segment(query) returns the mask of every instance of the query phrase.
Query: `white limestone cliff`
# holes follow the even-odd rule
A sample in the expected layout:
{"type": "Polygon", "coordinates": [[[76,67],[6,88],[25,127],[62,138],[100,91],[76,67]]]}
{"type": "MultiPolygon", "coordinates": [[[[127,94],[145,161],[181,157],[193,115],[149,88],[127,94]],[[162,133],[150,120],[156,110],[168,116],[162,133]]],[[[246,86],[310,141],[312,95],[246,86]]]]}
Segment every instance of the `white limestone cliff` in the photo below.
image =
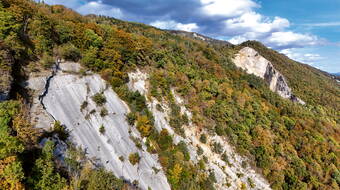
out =
{"type": "MultiPolygon", "coordinates": [[[[139,182],[139,187],[143,190],[150,188],[154,190],[169,190],[170,186],[159,162],[157,154],[151,154],[146,151],[146,147],[138,131],[126,123],[126,114],[130,112],[128,107],[106,83],[99,75],[91,73],[84,75],[79,74],[81,67],[76,63],[62,62],[53,75],[42,73],[32,75],[27,82],[27,87],[33,91],[33,103],[31,107],[31,115],[36,127],[49,130],[56,119],[70,131],[70,140],[77,145],[83,147],[89,157],[98,164],[102,165],[107,169],[112,171],[116,176],[132,183],[135,180],[139,182]],[[91,98],[95,93],[102,93],[107,101],[101,108],[91,98]],[[140,162],[134,166],[128,160],[129,155],[136,152],[141,156],[140,162]],[[142,145],[140,150],[132,139],[137,138],[142,145]],[[100,116],[100,112],[104,107],[108,112],[107,116],[100,116]],[[106,132],[100,133],[99,128],[103,125],[106,132]],[[87,105],[83,110],[80,106],[86,101],[87,105]],[[160,171],[156,172],[154,168],[160,171]]],[[[239,156],[228,142],[227,138],[212,135],[203,129],[199,129],[191,121],[191,112],[187,110],[183,99],[172,88],[172,93],[176,103],[189,118],[189,125],[184,127],[185,136],[183,137],[175,133],[169,123],[171,111],[167,102],[159,101],[149,95],[148,80],[148,74],[138,71],[129,73],[130,82],[128,84],[130,90],[138,91],[146,97],[149,110],[153,113],[156,130],[161,131],[164,127],[172,135],[175,143],[184,142],[187,146],[192,163],[196,163],[203,157],[197,153],[198,147],[202,148],[205,155],[208,159],[207,170],[214,172],[217,182],[215,186],[217,190],[232,189],[239,189],[243,183],[250,187],[248,179],[252,180],[256,189],[270,189],[270,184],[247,163],[246,167],[243,163],[248,162],[246,158],[239,156]],[[220,143],[224,152],[228,158],[228,163],[222,159],[222,155],[213,151],[213,143],[220,143]],[[201,134],[207,134],[207,144],[199,141],[201,134]],[[159,111],[156,105],[161,105],[164,111],[159,111]]]]}
{"type": "Polygon", "coordinates": [[[271,90],[279,95],[284,98],[292,100],[293,102],[297,102],[301,104],[305,104],[306,103],[291,93],[293,92],[288,85],[283,75],[278,71],[274,67],[271,62],[270,62],[262,56],[255,50],[249,47],[245,47],[241,49],[233,60],[236,66],[243,69],[249,74],[253,74],[265,80],[271,90]]]}
{"type": "Polygon", "coordinates": [[[33,118],[38,118],[37,127],[49,129],[54,120],[60,121],[70,132],[70,140],[77,145],[82,147],[90,158],[107,169],[112,171],[116,176],[130,182],[138,181],[138,187],[143,190],[150,188],[154,190],[170,190],[170,186],[158,160],[158,155],[148,153],[139,133],[134,127],[130,127],[126,120],[126,114],[130,112],[129,108],[106,83],[98,74],[90,74],[83,76],[79,74],[80,65],[76,63],[71,63],[63,62],[52,78],[48,77],[47,79],[41,76],[30,78],[27,83],[29,89],[40,91],[35,96],[31,111],[33,118]],[[99,106],[90,98],[97,93],[102,93],[105,97],[107,101],[103,106],[99,106]],[[140,155],[141,159],[139,163],[132,165],[129,161],[129,155],[136,152],[140,155]],[[142,148],[138,148],[132,138],[141,140],[142,148]],[[101,110],[105,108],[109,114],[105,116],[100,115],[101,110]],[[81,110],[81,105],[86,101],[88,106],[81,110]],[[42,106],[37,102],[38,96],[40,93],[42,106]],[[101,134],[99,127],[104,126],[105,132],[101,134]],[[44,85],[48,89],[42,94],[44,85]],[[49,80],[49,85],[46,85],[49,80]],[[155,168],[160,171],[155,171],[155,168]]]}

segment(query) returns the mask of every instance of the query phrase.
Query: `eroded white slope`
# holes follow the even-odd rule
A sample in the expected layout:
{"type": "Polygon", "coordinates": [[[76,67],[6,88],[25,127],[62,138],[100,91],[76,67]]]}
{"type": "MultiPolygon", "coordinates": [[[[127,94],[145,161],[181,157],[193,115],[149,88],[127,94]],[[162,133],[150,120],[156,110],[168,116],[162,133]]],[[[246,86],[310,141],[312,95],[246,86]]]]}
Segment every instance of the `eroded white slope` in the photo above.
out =
{"type": "Polygon", "coordinates": [[[89,157],[96,158],[98,163],[103,165],[107,169],[111,170],[115,175],[131,182],[137,180],[141,189],[147,190],[149,187],[154,190],[169,190],[170,188],[167,179],[158,162],[158,156],[147,152],[144,143],[142,149],[137,148],[131,137],[140,138],[140,136],[136,129],[130,127],[126,121],[126,115],[129,111],[129,108],[105,82],[98,74],[92,74],[85,76],[74,74],[79,70],[80,66],[75,63],[61,63],[59,72],[51,79],[47,94],[43,100],[47,112],[67,127],[70,132],[71,141],[84,148],[89,157]],[[95,94],[101,92],[103,93],[107,101],[102,107],[96,105],[91,98],[95,94]],[[128,161],[129,154],[138,152],[141,157],[140,163],[134,166],[128,161]],[[100,116],[100,112],[103,108],[107,109],[108,115],[104,117],[100,116]],[[88,102],[87,108],[81,110],[80,108],[84,101],[88,102]],[[105,133],[101,134],[98,130],[102,124],[105,128],[105,133]],[[156,173],[153,168],[161,169],[156,173]],[[123,156],[124,162],[119,158],[123,156]],[[94,110],[96,113],[89,113],[94,110]]]}
{"type": "Polygon", "coordinates": [[[153,114],[155,121],[155,126],[158,131],[162,130],[163,128],[168,130],[169,134],[173,135],[175,143],[177,143],[181,140],[185,142],[190,153],[191,160],[195,163],[200,159],[203,159],[203,155],[208,157],[207,170],[211,169],[214,173],[217,181],[215,185],[216,189],[222,190],[227,189],[233,190],[241,188],[242,183],[246,184],[249,189],[251,189],[248,180],[248,178],[252,180],[255,186],[254,189],[269,190],[270,186],[264,178],[248,165],[244,166],[243,162],[248,162],[248,160],[238,155],[235,151],[229,144],[226,138],[220,137],[216,135],[212,136],[208,134],[208,132],[203,129],[199,130],[191,121],[191,112],[187,110],[181,97],[176,94],[175,90],[171,90],[177,104],[180,106],[182,114],[187,114],[189,121],[189,125],[184,127],[186,139],[176,134],[169,124],[170,116],[170,112],[169,105],[165,102],[158,102],[155,98],[148,96],[148,75],[138,70],[135,72],[129,73],[129,77],[130,81],[128,85],[131,91],[138,91],[146,97],[148,107],[153,114]],[[212,144],[216,142],[221,144],[223,148],[223,152],[227,155],[230,165],[222,160],[221,154],[213,152],[212,144]],[[207,137],[207,143],[201,143],[199,139],[203,132],[207,137]],[[197,148],[199,146],[205,151],[201,157],[197,153],[197,148]],[[157,104],[161,105],[164,111],[159,111],[156,107],[157,104]]]}
{"type": "Polygon", "coordinates": [[[275,69],[271,62],[270,62],[262,56],[255,50],[249,47],[245,47],[241,49],[233,60],[236,66],[241,68],[249,74],[253,74],[265,80],[269,87],[272,91],[277,93],[282,97],[297,102],[301,104],[305,104],[305,102],[293,95],[291,90],[286,81],[283,75],[275,69]]]}

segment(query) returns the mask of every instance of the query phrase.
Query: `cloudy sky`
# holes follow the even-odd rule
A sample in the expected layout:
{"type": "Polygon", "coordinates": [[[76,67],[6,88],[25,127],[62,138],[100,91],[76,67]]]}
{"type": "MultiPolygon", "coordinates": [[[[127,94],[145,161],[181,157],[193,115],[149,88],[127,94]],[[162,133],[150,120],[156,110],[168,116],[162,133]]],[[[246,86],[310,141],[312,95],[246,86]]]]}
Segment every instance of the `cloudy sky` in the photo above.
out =
{"type": "Polygon", "coordinates": [[[140,22],[164,29],[173,29],[198,32],[211,37],[229,41],[235,44],[240,43],[246,40],[258,40],[270,47],[277,50],[298,61],[304,62],[326,71],[334,73],[340,71],[340,0],[91,0],[45,0],[45,3],[52,4],[62,4],[77,11],[82,14],[97,14],[110,16],[124,20],[140,22]]]}

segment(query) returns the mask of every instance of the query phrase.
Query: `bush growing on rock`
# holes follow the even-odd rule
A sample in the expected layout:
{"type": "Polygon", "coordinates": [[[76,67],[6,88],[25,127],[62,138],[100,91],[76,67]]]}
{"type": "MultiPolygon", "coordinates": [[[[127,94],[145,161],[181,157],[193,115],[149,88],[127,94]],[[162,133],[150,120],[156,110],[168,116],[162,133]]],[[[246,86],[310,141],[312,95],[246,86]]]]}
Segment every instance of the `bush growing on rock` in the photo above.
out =
{"type": "Polygon", "coordinates": [[[150,124],[150,122],[148,118],[146,117],[148,116],[138,116],[137,119],[137,128],[143,137],[148,137],[151,133],[153,128],[150,124]]]}
{"type": "Polygon", "coordinates": [[[60,125],[62,124],[58,121],[57,120],[54,124],[53,129],[54,132],[58,134],[58,135],[61,140],[65,140],[67,139],[69,135],[68,132],[63,125],[60,125]]]}
{"type": "Polygon", "coordinates": [[[80,110],[82,111],[83,110],[88,106],[88,102],[86,101],[84,101],[81,105],[80,110]]]}
{"type": "Polygon", "coordinates": [[[205,143],[207,142],[207,138],[205,134],[202,134],[200,137],[200,142],[205,143]]]}
{"type": "Polygon", "coordinates": [[[103,134],[105,133],[105,129],[104,125],[101,125],[99,129],[99,131],[102,135],[103,134]]]}
{"type": "Polygon", "coordinates": [[[221,154],[223,152],[223,148],[221,144],[218,142],[214,142],[213,145],[213,151],[219,154],[221,154]]]}
{"type": "Polygon", "coordinates": [[[129,125],[132,126],[133,126],[137,118],[137,115],[133,112],[131,112],[126,115],[126,119],[129,125]]]}
{"type": "Polygon", "coordinates": [[[96,93],[93,97],[92,95],[92,100],[99,106],[101,106],[105,104],[106,102],[106,98],[103,93],[96,93]]]}
{"type": "Polygon", "coordinates": [[[138,153],[131,153],[129,156],[129,160],[132,165],[134,165],[138,163],[139,163],[140,159],[141,159],[138,153]]]}
{"type": "Polygon", "coordinates": [[[106,108],[102,108],[100,112],[100,116],[103,117],[107,116],[108,114],[108,110],[106,108]]]}

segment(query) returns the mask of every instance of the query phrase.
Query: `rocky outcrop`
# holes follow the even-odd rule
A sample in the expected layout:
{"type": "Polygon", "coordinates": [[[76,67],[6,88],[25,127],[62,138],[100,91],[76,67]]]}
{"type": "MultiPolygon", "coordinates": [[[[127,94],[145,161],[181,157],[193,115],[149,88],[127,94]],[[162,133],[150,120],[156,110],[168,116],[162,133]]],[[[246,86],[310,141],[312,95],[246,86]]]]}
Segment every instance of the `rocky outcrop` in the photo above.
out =
{"type": "MultiPolygon", "coordinates": [[[[126,120],[126,114],[129,113],[129,108],[106,83],[99,75],[87,73],[86,75],[79,74],[81,68],[79,64],[73,63],[61,62],[58,71],[48,77],[29,78],[28,87],[34,88],[35,84],[39,84],[40,93],[36,93],[38,99],[40,94],[41,105],[39,111],[31,110],[34,117],[42,118],[50,116],[56,120],[60,121],[68,130],[70,134],[70,139],[74,144],[83,148],[87,154],[96,164],[101,165],[107,169],[112,171],[115,175],[131,183],[138,182],[138,186],[143,190],[147,190],[149,187],[154,190],[170,190],[170,186],[158,160],[158,156],[150,153],[146,151],[146,147],[138,131],[133,127],[129,126],[126,120]],[[97,105],[92,98],[97,93],[103,94],[107,102],[102,105],[97,105]],[[129,155],[133,153],[138,153],[141,159],[136,165],[132,165],[129,161],[129,155]],[[143,146],[136,147],[136,140],[143,146]],[[104,109],[107,114],[100,114],[104,109]],[[99,130],[102,126],[105,130],[99,130]],[[42,85],[41,81],[46,81],[42,85]],[[46,87],[44,90],[40,87],[46,87]]],[[[40,128],[50,129],[50,125],[43,126],[44,122],[38,122],[40,128]]]]}
{"type": "Polygon", "coordinates": [[[236,66],[241,68],[249,74],[253,74],[265,80],[271,90],[279,95],[284,98],[292,100],[293,102],[297,102],[301,104],[305,104],[305,102],[300,99],[293,94],[284,77],[280,72],[278,72],[270,62],[259,54],[258,52],[253,49],[249,47],[245,47],[241,49],[233,60],[236,66]]]}
{"type": "Polygon", "coordinates": [[[233,47],[234,45],[227,41],[221,40],[219,40],[202,35],[195,32],[191,32],[175,30],[167,30],[172,34],[182,36],[194,39],[199,40],[206,42],[210,44],[222,46],[229,47],[233,47]]]}
{"type": "MultiPolygon", "coordinates": [[[[82,147],[93,162],[110,170],[117,176],[131,183],[137,181],[141,189],[145,190],[149,188],[156,190],[171,190],[165,174],[158,160],[158,155],[147,152],[146,147],[138,131],[126,123],[126,114],[130,112],[129,108],[106,83],[98,74],[88,73],[84,75],[80,74],[80,64],[63,62],[50,73],[40,73],[40,75],[32,75],[25,85],[34,91],[33,103],[31,109],[31,117],[37,119],[35,126],[46,130],[50,129],[55,120],[60,121],[70,132],[70,140],[76,145],[82,147]],[[106,98],[106,103],[101,106],[97,105],[91,97],[100,92],[106,98]],[[137,152],[141,158],[139,164],[133,165],[128,161],[129,155],[137,152]],[[107,115],[100,114],[103,109],[107,110],[107,115]],[[136,140],[143,146],[137,147],[136,140]],[[99,129],[103,126],[104,132],[99,129]]],[[[229,143],[227,138],[211,134],[204,129],[200,129],[191,122],[191,112],[185,107],[183,99],[172,88],[172,93],[176,103],[181,109],[181,113],[188,115],[189,125],[184,127],[185,136],[181,136],[175,133],[169,123],[171,110],[169,104],[164,101],[159,101],[149,95],[148,80],[148,74],[138,71],[129,73],[130,82],[128,84],[130,90],[138,91],[146,97],[148,107],[154,116],[156,130],[161,131],[164,127],[172,135],[175,143],[184,142],[187,146],[192,163],[196,163],[204,157],[197,153],[199,146],[204,152],[204,156],[208,157],[207,172],[213,172],[217,181],[215,187],[220,190],[229,189],[238,189],[244,184],[248,184],[250,179],[256,188],[269,190],[270,186],[267,181],[250,166],[246,158],[239,156],[229,143]],[[223,159],[222,154],[214,152],[212,145],[216,143],[222,144],[222,152],[226,155],[223,159]],[[201,134],[207,134],[207,144],[199,141],[201,134]],[[158,110],[156,106],[161,106],[163,111],[158,110]]],[[[60,152],[65,151],[63,147],[60,152]]]]}
{"type": "Polygon", "coordinates": [[[237,153],[229,143],[227,138],[213,135],[204,129],[200,129],[191,121],[192,115],[190,111],[185,106],[184,101],[181,97],[177,95],[174,89],[172,89],[172,94],[177,105],[180,106],[181,113],[187,115],[189,120],[188,126],[183,126],[185,137],[183,137],[175,133],[169,123],[170,119],[170,112],[171,112],[169,104],[165,101],[160,102],[155,98],[151,97],[148,93],[148,74],[138,70],[135,72],[129,73],[129,77],[130,81],[128,85],[130,90],[137,91],[144,95],[147,101],[147,106],[152,113],[155,121],[155,126],[158,131],[165,129],[172,135],[175,143],[177,143],[181,141],[185,143],[190,154],[190,158],[193,163],[196,163],[203,158],[203,155],[208,159],[206,165],[207,169],[206,172],[212,171],[216,179],[215,188],[219,190],[223,190],[230,189],[230,190],[241,189],[243,183],[249,187],[249,181],[252,181],[254,187],[253,189],[271,190],[269,183],[249,165],[247,159],[237,154],[237,153]],[[222,153],[221,154],[214,152],[212,147],[214,143],[219,143],[222,147],[222,153]],[[200,137],[203,133],[207,136],[207,143],[203,143],[200,141],[200,137]],[[204,151],[204,154],[202,155],[198,155],[198,146],[204,151]],[[162,111],[157,110],[157,105],[162,107],[162,111]],[[224,158],[221,157],[225,154],[224,158]]]}
{"type": "Polygon", "coordinates": [[[12,84],[13,79],[12,74],[12,69],[14,62],[14,60],[12,56],[9,51],[3,47],[0,46],[0,102],[5,100],[9,99],[9,96],[12,84]]]}

